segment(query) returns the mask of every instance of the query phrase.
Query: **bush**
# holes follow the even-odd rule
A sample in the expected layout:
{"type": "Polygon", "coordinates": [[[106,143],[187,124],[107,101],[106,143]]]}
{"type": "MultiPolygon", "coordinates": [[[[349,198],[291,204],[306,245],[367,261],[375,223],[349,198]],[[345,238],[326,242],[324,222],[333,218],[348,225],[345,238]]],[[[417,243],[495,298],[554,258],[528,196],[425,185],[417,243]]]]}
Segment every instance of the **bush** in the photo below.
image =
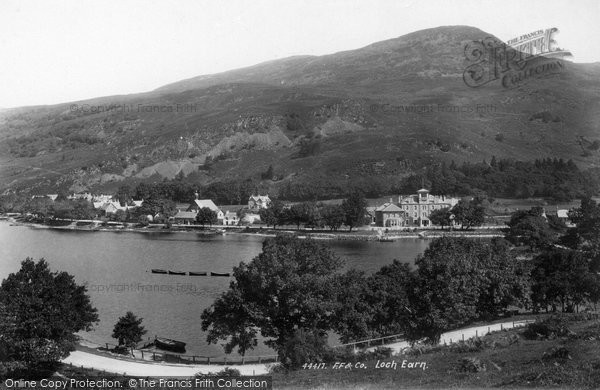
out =
{"type": "Polygon", "coordinates": [[[468,358],[464,358],[459,360],[458,364],[457,371],[464,372],[479,372],[486,371],[486,365],[480,359],[473,357],[468,358]]]}
{"type": "Polygon", "coordinates": [[[449,345],[449,348],[452,352],[463,353],[479,352],[488,349],[494,349],[496,346],[496,342],[493,340],[482,338],[475,338],[464,341],[461,341],[457,343],[449,345]]]}
{"type": "Polygon", "coordinates": [[[530,340],[543,339],[551,339],[562,336],[565,336],[572,333],[567,326],[568,319],[563,316],[553,316],[551,317],[528,324],[523,334],[525,338],[530,340]]]}
{"type": "Polygon", "coordinates": [[[564,347],[553,347],[552,349],[547,352],[544,353],[542,358],[543,360],[562,359],[572,359],[570,355],[570,352],[564,347]]]}

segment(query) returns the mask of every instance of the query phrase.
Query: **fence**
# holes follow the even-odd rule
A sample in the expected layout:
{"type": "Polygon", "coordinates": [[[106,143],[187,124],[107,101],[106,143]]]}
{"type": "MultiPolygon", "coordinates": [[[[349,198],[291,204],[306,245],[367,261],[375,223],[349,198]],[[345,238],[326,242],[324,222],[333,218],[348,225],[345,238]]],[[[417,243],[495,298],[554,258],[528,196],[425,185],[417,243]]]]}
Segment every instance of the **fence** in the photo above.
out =
{"type": "MultiPolygon", "coordinates": [[[[464,333],[468,330],[458,330],[445,333],[440,339],[440,343],[445,344],[462,341],[469,338],[482,336],[493,331],[501,331],[506,329],[524,326],[528,323],[536,321],[534,320],[523,320],[519,321],[514,321],[506,323],[493,324],[474,328],[470,328],[470,332],[464,333]]],[[[404,334],[396,334],[393,335],[341,344],[334,346],[334,348],[351,347],[356,350],[358,348],[366,348],[380,346],[384,346],[387,344],[402,342],[407,342],[404,338],[404,334]]]]}
{"type": "MultiPolygon", "coordinates": [[[[139,349],[127,348],[109,343],[104,343],[104,347],[97,346],[97,349],[137,360],[182,364],[231,365],[258,364],[278,362],[278,355],[242,356],[237,357],[225,356],[184,355],[149,349],[154,343],[147,343],[139,349]]],[[[91,341],[85,340],[89,343],[94,344],[91,341]]]]}
{"type": "Polygon", "coordinates": [[[355,342],[346,343],[333,346],[333,348],[339,348],[351,346],[355,349],[358,348],[362,348],[374,346],[381,345],[403,341],[404,334],[398,334],[376,338],[357,341],[355,342]]]}

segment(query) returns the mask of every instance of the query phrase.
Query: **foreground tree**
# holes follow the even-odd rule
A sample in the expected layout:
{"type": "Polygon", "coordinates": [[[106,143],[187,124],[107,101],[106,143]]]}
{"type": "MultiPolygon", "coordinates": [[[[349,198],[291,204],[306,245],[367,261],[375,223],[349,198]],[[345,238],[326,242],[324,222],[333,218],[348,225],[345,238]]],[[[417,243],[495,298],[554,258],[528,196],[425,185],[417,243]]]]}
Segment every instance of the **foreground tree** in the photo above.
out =
{"type": "Polygon", "coordinates": [[[141,318],[138,319],[132,312],[128,311],[124,317],[120,317],[113,330],[112,337],[118,340],[118,346],[134,347],[142,340],[142,336],[147,333],[147,332],[141,324],[143,319],[141,318]]]}
{"type": "Polygon", "coordinates": [[[207,342],[216,343],[220,340],[226,340],[225,351],[230,352],[237,347],[242,354],[256,345],[258,332],[266,339],[265,343],[276,350],[283,359],[286,351],[285,346],[296,334],[299,329],[315,337],[323,335],[332,328],[336,303],[335,280],[343,262],[323,245],[310,240],[302,240],[287,236],[279,236],[264,241],[262,252],[249,263],[242,263],[234,269],[233,278],[228,291],[224,293],[207,309],[202,314],[202,330],[208,331],[207,342]]]}
{"type": "Polygon", "coordinates": [[[445,237],[433,241],[423,255],[419,256],[416,261],[417,268],[413,287],[408,289],[411,313],[410,325],[407,336],[413,340],[424,338],[436,343],[443,332],[469,323],[475,320],[493,318],[509,305],[527,306],[529,296],[529,270],[523,263],[516,260],[510,254],[508,244],[503,240],[493,240],[490,244],[463,238],[451,238],[445,237]]]}
{"type": "Polygon", "coordinates": [[[558,248],[545,251],[534,259],[534,267],[532,273],[532,300],[536,310],[549,310],[556,311],[559,306],[562,312],[571,312],[578,311],[580,305],[586,302],[597,303],[600,299],[600,276],[590,269],[590,263],[583,252],[558,248]]]}
{"type": "Polygon", "coordinates": [[[98,319],[96,309],[92,307],[85,287],[76,284],[73,277],[65,272],[51,272],[46,261],[42,258],[37,263],[28,257],[22,264],[19,272],[10,274],[0,285],[0,306],[1,310],[0,329],[0,344],[4,352],[3,364],[11,369],[20,369],[29,372],[39,369],[51,368],[61,359],[66,357],[73,350],[76,339],[75,333],[84,330],[89,331],[98,319]]]}

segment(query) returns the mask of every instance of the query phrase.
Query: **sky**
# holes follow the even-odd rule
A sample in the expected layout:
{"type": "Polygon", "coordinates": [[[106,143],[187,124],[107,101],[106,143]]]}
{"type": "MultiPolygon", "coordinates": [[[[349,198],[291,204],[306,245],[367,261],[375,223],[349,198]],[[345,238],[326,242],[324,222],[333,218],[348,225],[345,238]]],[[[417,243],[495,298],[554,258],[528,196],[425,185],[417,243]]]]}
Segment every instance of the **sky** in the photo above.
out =
{"type": "Polygon", "coordinates": [[[186,0],[149,1],[145,0],[95,1],[81,0],[3,0],[0,4],[0,107],[53,104],[111,95],[145,92],[169,83],[204,74],[210,74],[295,55],[320,55],[359,48],[375,42],[400,36],[417,30],[447,25],[467,25],[477,27],[505,41],[541,29],[556,27],[561,31],[555,37],[559,46],[573,52],[573,61],[583,63],[600,61],[600,0],[506,0],[502,1],[470,0],[186,0]]]}

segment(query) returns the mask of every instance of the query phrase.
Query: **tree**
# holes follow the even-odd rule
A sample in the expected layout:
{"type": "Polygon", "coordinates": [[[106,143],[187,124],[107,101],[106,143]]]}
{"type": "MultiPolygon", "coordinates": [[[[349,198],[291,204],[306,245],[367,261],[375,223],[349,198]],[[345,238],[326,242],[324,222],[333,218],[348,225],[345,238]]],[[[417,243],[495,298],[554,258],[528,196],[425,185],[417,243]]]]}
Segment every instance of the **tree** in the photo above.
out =
{"type": "Polygon", "coordinates": [[[506,235],[507,239],[516,245],[527,245],[533,250],[546,248],[552,244],[556,238],[556,234],[552,231],[548,222],[543,215],[544,210],[540,207],[534,207],[526,211],[520,210],[513,213],[510,220],[507,224],[509,226],[509,230],[506,235]]]}
{"type": "Polygon", "coordinates": [[[441,226],[442,230],[445,226],[449,226],[452,222],[452,213],[450,212],[450,208],[443,208],[434,210],[430,213],[429,218],[432,224],[441,226]]]}
{"type": "Polygon", "coordinates": [[[196,221],[201,224],[203,225],[208,224],[211,226],[218,221],[218,217],[216,212],[207,207],[202,207],[204,208],[199,209],[196,217],[196,221]]]}
{"type": "Polygon", "coordinates": [[[597,273],[590,270],[590,265],[583,252],[567,249],[553,248],[553,249],[545,251],[534,259],[534,267],[532,273],[532,300],[536,309],[547,309],[550,305],[554,312],[559,304],[562,311],[573,312],[585,301],[598,302],[598,293],[600,289],[600,277],[597,273]]]}
{"type": "Polygon", "coordinates": [[[576,226],[567,230],[567,234],[560,240],[571,248],[583,251],[590,262],[591,269],[596,272],[600,272],[600,206],[595,201],[588,197],[581,199],[581,204],[579,208],[572,209],[569,213],[569,217],[576,226]]]}
{"type": "Polygon", "coordinates": [[[490,244],[465,238],[443,237],[432,241],[427,250],[416,261],[417,270],[415,275],[414,284],[408,291],[411,313],[407,335],[412,340],[426,339],[436,343],[444,331],[460,327],[478,319],[487,319],[496,315],[509,305],[524,306],[528,305],[529,289],[529,272],[522,262],[518,261],[511,256],[508,246],[504,240],[493,240],[490,244]]]}
{"type": "Polygon", "coordinates": [[[363,224],[366,211],[367,204],[366,200],[363,195],[359,191],[355,191],[346,199],[342,202],[341,206],[344,212],[345,216],[345,224],[350,227],[350,232],[354,226],[358,226],[363,224]]]}
{"type": "Polygon", "coordinates": [[[119,346],[134,347],[142,340],[142,336],[147,333],[147,332],[141,324],[143,319],[141,318],[138,319],[132,312],[128,311],[125,316],[119,318],[118,322],[115,325],[113,330],[112,337],[118,340],[119,346]]]}
{"type": "Polygon", "coordinates": [[[477,198],[467,201],[461,200],[450,210],[455,217],[455,221],[461,225],[461,229],[468,229],[474,226],[479,226],[484,222],[485,210],[481,203],[481,198],[477,198]]]}
{"type": "Polygon", "coordinates": [[[293,338],[298,329],[319,335],[332,329],[334,309],[336,305],[335,278],[343,263],[325,246],[309,239],[303,240],[293,237],[281,235],[264,241],[261,253],[247,264],[243,262],[234,268],[233,277],[229,290],[224,293],[207,309],[202,314],[202,330],[208,331],[207,342],[216,343],[220,340],[226,340],[225,351],[230,353],[236,346],[242,354],[255,346],[258,332],[266,339],[265,343],[276,350],[283,357],[286,343],[293,338]]]}
{"type": "Polygon", "coordinates": [[[341,206],[337,205],[325,205],[321,212],[324,224],[330,228],[330,230],[335,231],[339,229],[343,224],[345,220],[345,216],[344,211],[341,206]]]}
{"type": "Polygon", "coordinates": [[[259,210],[260,219],[268,225],[266,226],[272,225],[275,230],[276,226],[284,224],[286,222],[287,214],[286,210],[282,201],[277,200],[273,200],[270,204],[268,208],[259,210]]]}
{"type": "Polygon", "coordinates": [[[154,197],[150,197],[152,198],[145,199],[142,205],[135,211],[140,215],[150,215],[154,216],[158,214],[167,217],[175,215],[177,211],[175,204],[172,200],[154,197]]]}
{"type": "Polygon", "coordinates": [[[125,205],[129,204],[130,200],[131,202],[135,193],[135,192],[130,186],[126,185],[121,185],[118,189],[115,195],[115,198],[119,201],[121,205],[125,205]]]}
{"type": "Polygon", "coordinates": [[[21,263],[21,269],[16,273],[11,273],[0,285],[0,306],[1,310],[0,331],[0,344],[8,357],[4,362],[28,371],[52,366],[74,349],[76,338],[75,333],[83,330],[89,331],[98,320],[96,309],[92,307],[86,288],[76,284],[73,277],[65,272],[52,272],[44,258],[35,263],[30,257],[21,263]]]}
{"type": "Polygon", "coordinates": [[[299,231],[301,223],[308,223],[310,216],[310,212],[308,207],[306,203],[298,203],[300,204],[295,204],[290,207],[287,211],[287,215],[286,220],[297,225],[297,228],[299,231]]]}

